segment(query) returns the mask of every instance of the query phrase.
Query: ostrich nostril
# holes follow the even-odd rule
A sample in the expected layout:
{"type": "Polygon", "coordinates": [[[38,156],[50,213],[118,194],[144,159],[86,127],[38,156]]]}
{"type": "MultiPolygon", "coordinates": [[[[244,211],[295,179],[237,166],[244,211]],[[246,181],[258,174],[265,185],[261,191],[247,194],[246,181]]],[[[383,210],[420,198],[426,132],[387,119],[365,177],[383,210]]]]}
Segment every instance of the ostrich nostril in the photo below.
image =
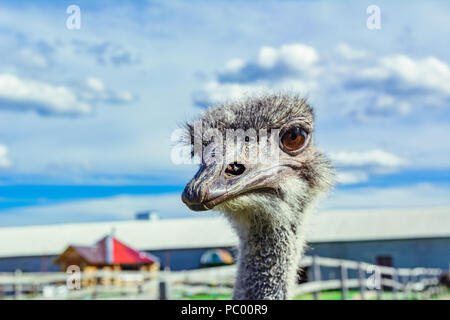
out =
{"type": "Polygon", "coordinates": [[[235,162],[228,164],[225,170],[225,173],[229,175],[237,176],[242,174],[245,170],[245,166],[243,164],[237,163],[235,160],[235,162]]]}

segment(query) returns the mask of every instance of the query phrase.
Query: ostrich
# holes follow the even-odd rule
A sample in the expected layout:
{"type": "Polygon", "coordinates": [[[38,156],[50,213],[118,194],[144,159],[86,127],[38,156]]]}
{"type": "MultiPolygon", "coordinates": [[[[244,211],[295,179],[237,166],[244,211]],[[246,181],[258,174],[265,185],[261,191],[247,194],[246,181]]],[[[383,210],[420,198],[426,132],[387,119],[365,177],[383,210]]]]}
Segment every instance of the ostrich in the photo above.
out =
{"type": "MultiPolygon", "coordinates": [[[[182,194],[182,200],[191,210],[198,211],[213,209],[222,212],[229,220],[239,239],[236,282],[234,288],[233,299],[261,300],[266,299],[288,299],[293,285],[296,281],[299,261],[305,247],[304,231],[307,217],[314,208],[315,201],[332,186],[333,171],[330,162],[313,144],[313,111],[306,100],[296,95],[272,94],[263,96],[251,97],[235,102],[230,102],[208,109],[196,120],[201,122],[203,128],[214,128],[225,136],[228,129],[257,130],[265,129],[277,135],[276,151],[279,159],[276,163],[252,162],[248,160],[248,151],[249,137],[245,135],[245,141],[236,157],[216,162],[203,160],[198,171],[186,186],[182,194]]],[[[192,146],[196,136],[194,121],[185,124],[185,134],[184,141],[192,146]]],[[[258,137],[256,144],[260,145],[264,139],[258,137]]]]}

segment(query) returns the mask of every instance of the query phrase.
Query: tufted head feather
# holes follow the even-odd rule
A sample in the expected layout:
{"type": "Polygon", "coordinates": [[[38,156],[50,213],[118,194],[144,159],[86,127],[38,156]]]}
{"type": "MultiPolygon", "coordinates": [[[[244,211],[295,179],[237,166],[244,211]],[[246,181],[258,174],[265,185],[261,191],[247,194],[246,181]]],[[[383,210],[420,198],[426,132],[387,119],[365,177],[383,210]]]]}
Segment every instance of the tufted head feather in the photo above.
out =
{"type": "MultiPolygon", "coordinates": [[[[300,119],[312,129],[314,121],[313,109],[309,105],[306,99],[296,95],[274,94],[264,96],[252,97],[248,97],[240,101],[229,102],[224,104],[207,109],[197,120],[201,120],[202,124],[204,128],[215,128],[219,130],[224,134],[227,129],[240,129],[247,130],[251,128],[256,130],[265,129],[274,129],[279,128],[292,119],[300,119]]],[[[194,121],[184,123],[185,133],[184,142],[188,144],[192,143],[194,136],[194,121]]]]}

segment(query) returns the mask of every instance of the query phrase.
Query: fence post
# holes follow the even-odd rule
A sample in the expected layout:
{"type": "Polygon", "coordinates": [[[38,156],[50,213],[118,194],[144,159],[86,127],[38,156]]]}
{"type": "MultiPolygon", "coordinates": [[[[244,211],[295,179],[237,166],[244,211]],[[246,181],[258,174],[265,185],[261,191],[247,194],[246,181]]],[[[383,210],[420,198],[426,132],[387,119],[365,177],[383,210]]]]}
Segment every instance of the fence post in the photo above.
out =
{"type": "Polygon", "coordinates": [[[22,289],[21,280],[22,272],[20,269],[16,269],[14,275],[15,275],[14,294],[14,299],[19,300],[21,297],[22,289]]]}
{"type": "Polygon", "coordinates": [[[429,285],[429,280],[430,282],[431,278],[428,272],[427,271],[425,278],[427,282],[427,286],[425,291],[426,299],[431,299],[432,287],[433,286],[429,285]]]}
{"type": "Polygon", "coordinates": [[[376,281],[379,281],[379,283],[377,283],[377,287],[375,288],[378,301],[383,299],[383,273],[380,271],[381,272],[377,273],[377,277],[379,277],[380,278],[376,281]]]}
{"type": "Polygon", "coordinates": [[[159,282],[159,300],[168,300],[168,285],[166,281],[164,280],[163,280],[159,282]]]}
{"type": "Polygon", "coordinates": [[[420,299],[419,294],[417,289],[416,291],[416,286],[419,281],[418,280],[419,278],[417,274],[413,271],[413,273],[411,277],[412,281],[412,297],[415,299],[420,299]]]}
{"type": "Polygon", "coordinates": [[[404,275],[402,276],[403,290],[403,298],[407,300],[408,298],[409,300],[409,282],[408,284],[409,275],[404,275]]]}
{"type": "Polygon", "coordinates": [[[398,292],[398,278],[397,269],[394,269],[393,273],[392,274],[392,278],[393,284],[392,289],[393,295],[393,299],[399,299],[398,292]]]}
{"type": "Polygon", "coordinates": [[[344,263],[341,263],[340,270],[341,286],[341,290],[342,300],[347,300],[348,296],[347,281],[347,269],[344,263]]]}
{"type": "MultiPolygon", "coordinates": [[[[320,282],[321,280],[321,275],[320,266],[317,261],[318,259],[317,255],[314,255],[312,259],[312,277],[314,282],[320,282]]],[[[315,301],[316,300],[319,300],[319,293],[320,292],[316,291],[313,293],[315,301]]]]}
{"type": "Polygon", "coordinates": [[[359,263],[358,272],[359,278],[359,282],[361,298],[362,300],[366,300],[366,271],[363,265],[363,263],[359,263]]]}
{"type": "Polygon", "coordinates": [[[411,291],[410,296],[412,300],[417,299],[416,290],[416,276],[414,270],[409,274],[411,274],[410,278],[411,286],[411,291]]]}

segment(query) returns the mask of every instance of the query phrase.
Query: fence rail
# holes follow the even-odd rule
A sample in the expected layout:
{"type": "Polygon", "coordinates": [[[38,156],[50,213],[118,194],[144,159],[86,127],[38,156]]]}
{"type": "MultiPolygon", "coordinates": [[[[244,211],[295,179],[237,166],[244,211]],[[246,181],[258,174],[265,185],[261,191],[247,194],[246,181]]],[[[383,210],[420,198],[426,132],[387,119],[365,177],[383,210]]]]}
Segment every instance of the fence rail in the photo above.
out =
{"type": "MultiPolygon", "coordinates": [[[[232,293],[236,270],[236,266],[227,266],[175,272],[165,271],[156,272],[122,271],[99,271],[88,273],[71,274],[59,272],[55,273],[23,273],[19,271],[12,273],[0,273],[0,298],[31,299],[142,299],[182,299],[194,295],[203,293],[216,295],[232,293]],[[74,281],[78,281],[81,286],[73,288],[74,281]]],[[[315,299],[319,299],[321,292],[329,290],[340,290],[342,299],[349,299],[349,289],[359,289],[359,299],[366,299],[372,296],[383,299],[383,291],[391,291],[393,299],[402,298],[417,298],[424,299],[440,292],[442,288],[438,281],[444,270],[435,268],[396,268],[376,265],[362,262],[314,256],[306,256],[301,260],[300,267],[308,270],[308,281],[297,285],[293,291],[293,295],[313,294],[315,299]],[[327,269],[338,269],[339,277],[331,280],[326,273],[327,269]],[[348,277],[351,271],[356,277],[348,277]]]]}
{"type": "Polygon", "coordinates": [[[297,294],[313,293],[315,299],[319,299],[319,292],[329,290],[340,290],[342,299],[347,299],[349,289],[359,289],[361,299],[366,299],[369,293],[374,293],[378,299],[381,299],[383,291],[387,290],[392,292],[392,298],[399,299],[399,292],[403,292],[403,298],[427,298],[439,292],[443,289],[440,285],[440,277],[443,273],[443,269],[433,268],[398,268],[376,265],[362,262],[313,256],[303,262],[302,266],[309,267],[309,274],[311,281],[298,286],[294,291],[297,294]],[[326,280],[322,280],[322,268],[339,268],[339,279],[326,280]],[[349,279],[348,274],[350,270],[356,271],[357,277],[349,279]]]}

